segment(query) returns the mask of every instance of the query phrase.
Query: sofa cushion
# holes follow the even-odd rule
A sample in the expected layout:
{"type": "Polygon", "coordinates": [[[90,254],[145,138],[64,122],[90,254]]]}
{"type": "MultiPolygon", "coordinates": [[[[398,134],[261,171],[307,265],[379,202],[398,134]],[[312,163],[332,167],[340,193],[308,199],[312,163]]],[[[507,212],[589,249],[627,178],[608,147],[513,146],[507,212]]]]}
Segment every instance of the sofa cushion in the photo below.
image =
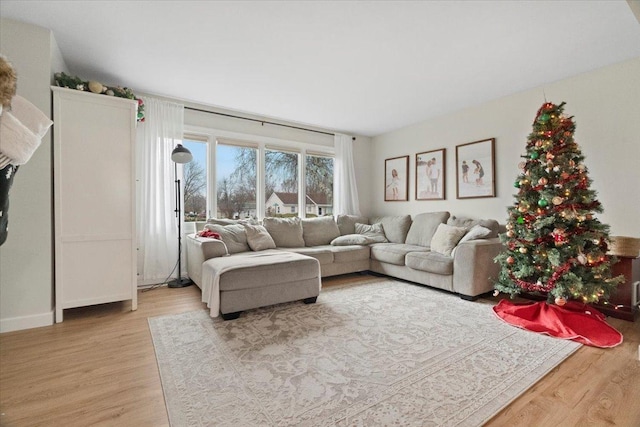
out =
{"type": "Polygon", "coordinates": [[[406,265],[413,269],[443,275],[453,275],[453,258],[433,251],[428,252],[412,252],[407,254],[406,259],[406,265]]]}
{"type": "Polygon", "coordinates": [[[406,243],[415,245],[424,246],[428,248],[431,246],[431,240],[439,225],[446,222],[450,215],[449,212],[430,212],[428,213],[422,213],[415,216],[412,223],[406,238],[406,243]]]}
{"type": "Polygon", "coordinates": [[[231,254],[251,251],[247,241],[247,237],[244,226],[239,224],[233,225],[229,225],[205,224],[205,229],[218,233],[225,244],[227,248],[228,253],[231,254]]]}
{"type": "Polygon", "coordinates": [[[463,227],[457,227],[441,223],[433,236],[431,243],[431,250],[445,255],[450,256],[452,251],[467,231],[467,229],[463,227]]]}
{"type": "Polygon", "coordinates": [[[331,248],[333,255],[335,263],[347,263],[365,260],[368,260],[370,256],[370,248],[367,246],[335,246],[331,248]]]}
{"type": "Polygon", "coordinates": [[[467,228],[469,230],[476,225],[480,225],[491,230],[492,233],[485,238],[493,238],[498,236],[500,230],[500,226],[497,220],[489,219],[474,219],[466,217],[461,217],[451,216],[447,221],[448,225],[467,228]]]}
{"type": "Polygon", "coordinates": [[[401,266],[405,265],[405,255],[411,252],[424,252],[429,250],[423,247],[412,245],[392,243],[380,243],[371,245],[371,259],[387,263],[401,266]]]}
{"type": "Polygon", "coordinates": [[[310,247],[330,244],[332,240],[341,235],[333,216],[324,216],[315,218],[307,219],[302,219],[303,237],[306,246],[310,247]]]}
{"type": "Polygon", "coordinates": [[[382,223],[386,238],[393,243],[405,243],[406,238],[412,222],[410,215],[405,215],[401,216],[387,216],[370,219],[371,224],[381,222],[382,223]]]}
{"type": "Polygon", "coordinates": [[[334,256],[332,250],[333,246],[327,245],[326,246],[306,247],[287,248],[286,251],[300,254],[315,258],[321,265],[330,264],[334,262],[334,256]]]}
{"type": "Polygon", "coordinates": [[[346,235],[355,234],[355,226],[356,222],[363,224],[369,224],[368,218],[359,216],[351,215],[338,215],[336,221],[341,235],[346,235]]]}
{"type": "Polygon", "coordinates": [[[303,237],[303,231],[301,219],[297,217],[289,218],[264,217],[263,224],[273,239],[277,247],[304,247],[305,243],[303,237]]]}
{"type": "Polygon", "coordinates": [[[268,232],[265,227],[260,225],[256,225],[244,224],[245,231],[247,236],[247,241],[250,248],[254,251],[260,251],[268,249],[275,249],[276,247],[275,243],[273,239],[268,232]]]}
{"type": "Polygon", "coordinates": [[[387,243],[388,241],[385,235],[383,227],[381,223],[376,223],[371,225],[356,223],[355,227],[356,233],[365,236],[371,240],[370,244],[371,243],[387,243]]]}
{"type": "Polygon", "coordinates": [[[331,245],[336,246],[368,245],[376,241],[370,237],[360,234],[346,234],[348,235],[343,235],[336,238],[331,241],[331,245]]]}
{"type": "MultiPolygon", "coordinates": [[[[262,288],[287,282],[303,281],[307,279],[317,278],[319,273],[317,261],[310,258],[289,260],[285,259],[274,261],[269,264],[262,263],[252,267],[239,268],[226,271],[220,277],[220,291],[232,291],[255,288],[262,288]],[[283,271],[286,271],[286,276],[283,278],[283,271]]],[[[256,254],[250,252],[245,253],[240,253],[225,257],[223,262],[233,262],[246,263],[246,258],[256,254]]],[[[220,266],[220,259],[214,259],[204,262],[220,266]]],[[[276,249],[271,251],[278,252],[276,249]]],[[[269,260],[271,257],[265,259],[269,260]]]]}

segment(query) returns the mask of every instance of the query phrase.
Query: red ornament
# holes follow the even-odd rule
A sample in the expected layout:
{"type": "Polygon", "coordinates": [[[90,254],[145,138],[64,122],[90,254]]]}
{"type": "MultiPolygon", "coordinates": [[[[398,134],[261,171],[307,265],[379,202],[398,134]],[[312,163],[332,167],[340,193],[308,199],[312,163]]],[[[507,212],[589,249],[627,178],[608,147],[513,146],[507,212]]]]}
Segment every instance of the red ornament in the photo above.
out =
{"type": "Polygon", "coordinates": [[[506,260],[507,263],[511,265],[515,263],[515,259],[511,256],[509,256],[506,260]]]}

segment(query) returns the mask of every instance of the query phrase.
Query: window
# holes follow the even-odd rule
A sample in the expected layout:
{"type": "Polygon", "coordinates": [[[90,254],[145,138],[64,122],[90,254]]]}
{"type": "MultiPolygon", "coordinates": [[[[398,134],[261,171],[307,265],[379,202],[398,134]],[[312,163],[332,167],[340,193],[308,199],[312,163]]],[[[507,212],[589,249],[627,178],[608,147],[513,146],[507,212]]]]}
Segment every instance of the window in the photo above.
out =
{"type": "Polygon", "coordinates": [[[209,131],[204,128],[193,127],[185,133],[183,143],[193,154],[193,161],[184,165],[183,189],[185,221],[203,221],[211,217],[234,219],[256,219],[270,216],[285,217],[313,217],[333,214],[333,174],[334,162],[329,148],[290,141],[281,141],[270,138],[238,134],[224,131],[209,131]],[[311,153],[310,148],[318,150],[311,153]]]}
{"type": "Polygon", "coordinates": [[[183,166],[183,186],[184,222],[202,221],[206,221],[208,208],[207,197],[207,177],[208,173],[207,150],[207,146],[206,142],[191,139],[186,134],[182,144],[193,154],[193,160],[183,166]]]}
{"type": "Polygon", "coordinates": [[[295,214],[298,204],[298,162],[299,154],[295,153],[269,149],[265,151],[265,216],[287,216],[285,217],[298,216],[295,214]]]}
{"type": "Polygon", "coordinates": [[[333,214],[333,172],[334,166],[332,157],[313,155],[306,155],[305,169],[306,173],[305,186],[306,195],[305,200],[305,209],[307,217],[321,216],[333,214]]]}
{"type": "Polygon", "coordinates": [[[217,217],[234,219],[257,218],[256,206],[257,170],[257,149],[252,147],[229,145],[218,142],[216,146],[216,180],[217,202],[217,217]]]}

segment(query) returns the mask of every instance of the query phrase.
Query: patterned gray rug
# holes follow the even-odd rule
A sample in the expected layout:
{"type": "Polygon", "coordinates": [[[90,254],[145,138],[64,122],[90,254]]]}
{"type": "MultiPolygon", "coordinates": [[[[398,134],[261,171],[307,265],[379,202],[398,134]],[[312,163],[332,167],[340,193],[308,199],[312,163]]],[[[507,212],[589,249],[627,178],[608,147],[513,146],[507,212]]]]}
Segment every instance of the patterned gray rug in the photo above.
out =
{"type": "Polygon", "coordinates": [[[173,427],[192,426],[478,426],[489,419],[579,348],[579,344],[532,333],[508,325],[496,317],[489,303],[464,301],[455,296],[407,283],[383,279],[365,283],[324,289],[316,304],[291,303],[245,312],[239,319],[227,322],[210,318],[206,310],[149,319],[170,421],[173,427]]]}

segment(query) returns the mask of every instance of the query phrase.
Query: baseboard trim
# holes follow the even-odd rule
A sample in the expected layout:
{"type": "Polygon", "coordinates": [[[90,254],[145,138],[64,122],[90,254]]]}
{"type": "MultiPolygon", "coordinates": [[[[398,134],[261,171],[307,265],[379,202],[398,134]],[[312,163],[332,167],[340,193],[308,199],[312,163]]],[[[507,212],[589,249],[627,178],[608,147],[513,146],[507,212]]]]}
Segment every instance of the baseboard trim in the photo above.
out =
{"type": "Polygon", "coordinates": [[[15,331],[40,327],[53,325],[54,323],[55,312],[53,310],[49,312],[33,315],[9,318],[4,319],[0,319],[0,333],[10,332],[15,331]]]}

